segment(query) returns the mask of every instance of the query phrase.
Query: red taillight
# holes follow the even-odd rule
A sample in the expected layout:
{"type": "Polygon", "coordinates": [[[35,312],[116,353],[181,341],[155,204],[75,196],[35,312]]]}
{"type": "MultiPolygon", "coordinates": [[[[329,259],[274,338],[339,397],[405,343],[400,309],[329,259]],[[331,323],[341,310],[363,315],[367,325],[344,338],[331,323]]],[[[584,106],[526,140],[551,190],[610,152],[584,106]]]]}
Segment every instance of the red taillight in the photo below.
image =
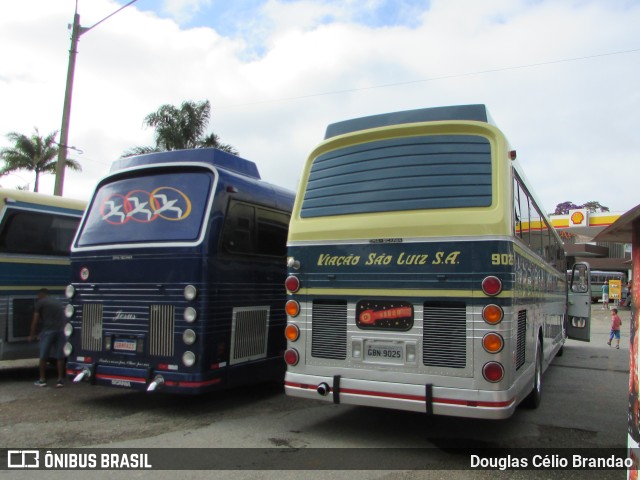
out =
{"type": "Polygon", "coordinates": [[[501,307],[497,305],[491,304],[484,307],[482,312],[482,316],[485,322],[494,325],[500,323],[504,317],[504,313],[501,307]]]}
{"type": "Polygon", "coordinates": [[[285,286],[288,291],[292,293],[293,293],[297,292],[300,288],[300,282],[297,276],[290,276],[286,279],[285,284],[285,286]]]}
{"type": "Polygon", "coordinates": [[[299,353],[294,349],[290,349],[286,350],[284,355],[284,359],[287,364],[287,365],[294,366],[299,362],[299,353]]]}
{"type": "Polygon", "coordinates": [[[500,363],[496,362],[489,362],[484,365],[483,370],[483,375],[486,380],[493,383],[498,382],[503,379],[504,373],[504,368],[500,363]]]}
{"type": "Polygon", "coordinates": [[[499,294],[502,290],[502,283],[500,279],[494,276],[487,276],[482,282],[482,289],[485,294],[490,296],[494,296],[499,294]]]}

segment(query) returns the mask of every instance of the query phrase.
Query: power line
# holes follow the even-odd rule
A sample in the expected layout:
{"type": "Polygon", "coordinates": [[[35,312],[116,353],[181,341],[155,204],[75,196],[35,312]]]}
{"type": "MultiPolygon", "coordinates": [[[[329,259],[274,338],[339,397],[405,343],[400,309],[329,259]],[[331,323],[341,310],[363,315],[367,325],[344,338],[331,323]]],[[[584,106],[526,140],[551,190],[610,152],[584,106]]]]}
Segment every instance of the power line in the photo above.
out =
{"type": "Polygon", "coordinates": [[[604,57],[634,53],[640,52],[640,48],[627,50],[583,56],[522,65],[504,67],[463,73],[442,75],[429,78],[390,83],[371,86],[315,93],[290,97],[282,97],[277,99],[267,100],[263,100],[219,107],[216,107],[217,110],[279,102],[297,100],[348,93],[407,85],[457,78],[509,71],[572,62],[604,57]]]}

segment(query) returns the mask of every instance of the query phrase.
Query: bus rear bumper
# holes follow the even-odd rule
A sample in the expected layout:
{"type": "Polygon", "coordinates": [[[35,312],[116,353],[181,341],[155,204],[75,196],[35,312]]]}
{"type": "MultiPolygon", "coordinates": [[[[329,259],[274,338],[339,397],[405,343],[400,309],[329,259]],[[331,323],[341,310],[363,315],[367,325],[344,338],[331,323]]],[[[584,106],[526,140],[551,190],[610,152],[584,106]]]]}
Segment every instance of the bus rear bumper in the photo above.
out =
{"type": "Polygon", "coordinates": [[[223,382],[221,373],[213,372],[206,376],[200,373],[180,373],[140,368],[120,367],[96,364],[86,364],[74,362],[68,362],[66,372],[68,378],[73,379],[84,373],[82,380],[86,380],[93,384],[125,388],[144,391],[161,391],[169,393],[180,393],[193,394],[202,393],[213,389],[223,382]]]}
{"type": "Polygon", "coordinates": [[[337,376],[331,377],[298,374],[287,372],[285,379],[285,393],[290,396],[345,404],[386,408],[442,415],[487,419],[502,419],[510,417],[517,406],[515,390],[497,391],[484,391],[423,385],[404,384],[355,379],[337,376]]]}

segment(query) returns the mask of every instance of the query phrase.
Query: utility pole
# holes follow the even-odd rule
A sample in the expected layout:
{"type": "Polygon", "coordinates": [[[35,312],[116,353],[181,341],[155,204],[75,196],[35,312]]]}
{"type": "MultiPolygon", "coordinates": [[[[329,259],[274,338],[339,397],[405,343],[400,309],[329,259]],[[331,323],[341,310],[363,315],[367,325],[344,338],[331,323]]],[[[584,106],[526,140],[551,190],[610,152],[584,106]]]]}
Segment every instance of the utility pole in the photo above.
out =
{"type": "Polygon", "coordinates": [[[69,60],[63,110],[62,123],[60,131],[60,137],[58,157],[54,190],[54,195],[62,196],[65,170],[67,157],[68,134],[70,119],[70,115],[74,75],[77,51],[77,46],[80,36],[88,30],[80,26],[80,15],[76,12],[74,15],[74,22],[72,26],[71,45],[69,53],[69,60]]]}
{"type": "Polygon", "coordinates": [[[132,0],[114,12],[88,28],[80,27],[80,16],[77,12],[78,0],[76,0],[76,7],[74,15],[74,21],[72,26],[71,45],[69,53],[69,60],[63,111],[62,123],[60,131],[60,137],[58,157],[56,168],[56,176],[54,190],[54,195],[62,196],[67,155],[68,145],[68,132],[69,128],[72,94],[78,41],[81,35],[87,32],[117,13],[138,0],[132,0]]]}

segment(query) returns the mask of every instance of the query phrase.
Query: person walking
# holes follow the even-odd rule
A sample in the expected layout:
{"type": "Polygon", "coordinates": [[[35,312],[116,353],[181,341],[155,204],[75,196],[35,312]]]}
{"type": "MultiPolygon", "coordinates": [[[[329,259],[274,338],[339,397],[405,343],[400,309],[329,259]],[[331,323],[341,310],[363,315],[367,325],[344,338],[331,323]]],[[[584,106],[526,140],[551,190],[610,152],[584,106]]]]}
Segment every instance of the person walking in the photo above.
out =
{"type": "Polygon", "coordinates": [[[612,308],[611,311],[612,315],[612,319],[610,335],[609,341],[606,343],[610,346],[613,339],[615,337],[617,341],[616,345],[616,349],[619,349],[620,339],[620,329],[622,322],[618,315],[618,311],[616,308],[612,308]]]}
{"type": "Polygon", "coordinates": [[[609,287],[608,282],[605,281],[602,286],[602,293],[603,309],[609,309],[609,287]]]}
{"type": "Polygon", "coordinates": [[[46,377],[46,366],[48,358],[51,356],[56,359],[57,373],[57,380],[56,387],[60,388],[64,386],[64,369],[65,363],[63,349],[65,341],[64,328],[64,323],[65,319],[62,305],[54,298],[49,296],[49,292],[45,287],[39,290],[34,310],[29,339],[30,342],[39,337],[39,378],[35,383],[36,386],[43,387],[47,386],[46,377]],[[38,327],[40,327],[40,332],[37,336],[38,327]]]}

